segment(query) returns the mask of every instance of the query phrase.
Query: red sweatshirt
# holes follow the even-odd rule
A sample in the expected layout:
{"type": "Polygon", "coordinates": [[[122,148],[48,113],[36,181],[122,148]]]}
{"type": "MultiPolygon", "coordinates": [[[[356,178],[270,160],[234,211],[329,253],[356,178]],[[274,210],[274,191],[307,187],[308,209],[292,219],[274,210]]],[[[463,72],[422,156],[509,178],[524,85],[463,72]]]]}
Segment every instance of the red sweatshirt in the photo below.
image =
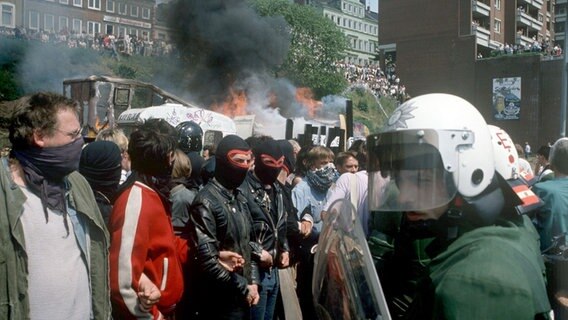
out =
{"type": "Polygon", "coordinates": [[[180,258],[186,255],[187,243],[174,236],[170,218],[164,208],[158,194],[148,186],[136,181],[133,186],[123,192],[115,202],[109,222],[109,229],[111,236],[110,256],[109,261],[110,265],[111,299],[113,303],[113,314],[121,319],[153,318],[158,319],[173,312],[176,304],[181,299],[183,292],[183,274],[180,258]],[[143,272],[161,291],[161,298],[148,314],[140,309],[138,297],[139,279],[143,272]]]}

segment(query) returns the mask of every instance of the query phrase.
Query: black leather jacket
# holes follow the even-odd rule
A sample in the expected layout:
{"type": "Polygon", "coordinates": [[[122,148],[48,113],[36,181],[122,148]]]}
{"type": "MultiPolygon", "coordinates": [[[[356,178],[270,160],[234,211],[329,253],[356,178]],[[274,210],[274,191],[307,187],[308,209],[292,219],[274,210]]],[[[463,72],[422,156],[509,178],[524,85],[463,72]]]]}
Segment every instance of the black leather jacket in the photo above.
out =
{"type": "MultiPolygon", "coordinates": [[[[277,259],[282,252],[289,252],[288,241],[286,235],[286,229],[287,214],[283,204],[283,199],[281,187],[278,183],[273,183],[270,190],[265,190],[262,184],[253,174],[250,170],[245,180],[239,188],[246,199],[253,222],[257,242],[261,244],[263,249],[269,252],[272,256],[274,263],[276,264],[277,259]]],[[[259,256],[252,256],[258,260],[259,256]]]]}
{"type": "Polygon", "coordinates": [[[259,283],[258,264],[251,257],[250,239],[254,239],[254,232],[251,227],[252,223],[245,198],[236,190],[232,193],[213,179],[199,191],[190,208],[190,220],[188,224],[191,263],[196,272],[196,279],[190,279],[190,283],[194,281],[200,283],[199,288],[202,294],[212,293],[216,296],[241,296],[244,300],[248,292],[247,285],[259,283]],[[241,255],[246,260],[243,268],[234,272],[227,271],[218,261],[218,253],[223,250],[233,251],[241,255]]]}

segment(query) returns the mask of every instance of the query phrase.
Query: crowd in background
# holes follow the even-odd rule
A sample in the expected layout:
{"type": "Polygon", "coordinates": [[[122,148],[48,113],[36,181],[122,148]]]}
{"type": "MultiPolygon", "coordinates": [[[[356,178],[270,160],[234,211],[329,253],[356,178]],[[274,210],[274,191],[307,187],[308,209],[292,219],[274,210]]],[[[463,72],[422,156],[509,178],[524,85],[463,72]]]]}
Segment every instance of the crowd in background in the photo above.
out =
{"type": "Polygon", "coordinates": [[[65,29],[58,32],[49,31],[41,29],[31,29],[23,27],[10,28],[6,27],[0,27],[0,36],[9,38],[47,43],[66,46],[70,48],[88,48],[94,50],[99,51],[103,54],[107,53],[118,57],[118,54],[150,56],[163,56],[176,55],[177,53],[174,45],[168,42],[161,40],[144,39],[135,35],[121,35],[117,36],[110,34],[106,34],[98,33],[94,36],[85,32],[79,33],[65,29]]]}
{"type": "Polygon", "coordinates": [[[407,97],[406,88],[402,83],[396,72],[396,63],[392,61],[387,60],[385,70],[382,70],[380,66],[376,64],[364,65],[360,65],[341,61],[334,64],[337,68],[344,76],[351,86],[361,86],[373,92],[376,98],[387,97],[391,97],[399,101],[404,101],[407,97]]]}

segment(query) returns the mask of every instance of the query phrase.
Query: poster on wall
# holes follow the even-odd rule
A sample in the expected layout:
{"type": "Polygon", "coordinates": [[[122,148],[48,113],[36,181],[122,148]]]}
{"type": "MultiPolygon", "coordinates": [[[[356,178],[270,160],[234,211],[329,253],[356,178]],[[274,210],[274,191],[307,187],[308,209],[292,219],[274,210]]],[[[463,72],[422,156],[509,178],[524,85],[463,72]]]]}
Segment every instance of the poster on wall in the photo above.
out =
{"type": "Polygon", "coordinates": [[[493,78],[493,107],[494,119],[499,120],[520,120],[521,100],[521,77],[512,77],[508,78],[493,78]]]}

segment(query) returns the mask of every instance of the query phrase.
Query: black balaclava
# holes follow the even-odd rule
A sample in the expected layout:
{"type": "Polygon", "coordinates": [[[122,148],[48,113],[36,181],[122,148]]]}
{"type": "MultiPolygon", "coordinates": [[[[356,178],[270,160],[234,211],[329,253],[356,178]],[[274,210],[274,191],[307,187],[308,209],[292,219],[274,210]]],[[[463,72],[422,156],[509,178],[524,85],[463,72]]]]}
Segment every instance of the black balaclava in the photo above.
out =
{"type": "Polygon", "coordinates": [[[284,163],[284,157],[279,144],[274,141],[267,140],[256,147],[254,151],[255,155],[255,160],[254,173],[263,184],[271,184],[275,182],[283,167],[284,163]]]}
{"type": "Polygon", "coordinates": [[[92,189],[102,193],[110,201],[113,197],[118,187],[121,175],[121,166],[122,156],[119,148],[114,142],[108,141],[95,141],[88,144],[82,151],[79,166],[79,171],[87,180],[92,189]]]}
{"type": "Polygon", "coordinates": [[[235,135],[228,135],[221,140],[217,148],[217,152],[215,155],[215,179],[223,186],[228,189],[234,189],[240,186],[244,180],[249,169],[249,165],[242,165],[231,160],[231,157],[236,154],[244,154],[251,155],[250,147],[243,139],[235,135]]]}
{"type": "Polygon", "coordinates": [[[296,159],[294,155],[294,150],[292,145],[289,141],[285,140],[277,140],[277,143],[281,150],[285,158],[284,161],[284,168],[287,170],[288,174],[295,172],[295,169],[296,159]]]}

